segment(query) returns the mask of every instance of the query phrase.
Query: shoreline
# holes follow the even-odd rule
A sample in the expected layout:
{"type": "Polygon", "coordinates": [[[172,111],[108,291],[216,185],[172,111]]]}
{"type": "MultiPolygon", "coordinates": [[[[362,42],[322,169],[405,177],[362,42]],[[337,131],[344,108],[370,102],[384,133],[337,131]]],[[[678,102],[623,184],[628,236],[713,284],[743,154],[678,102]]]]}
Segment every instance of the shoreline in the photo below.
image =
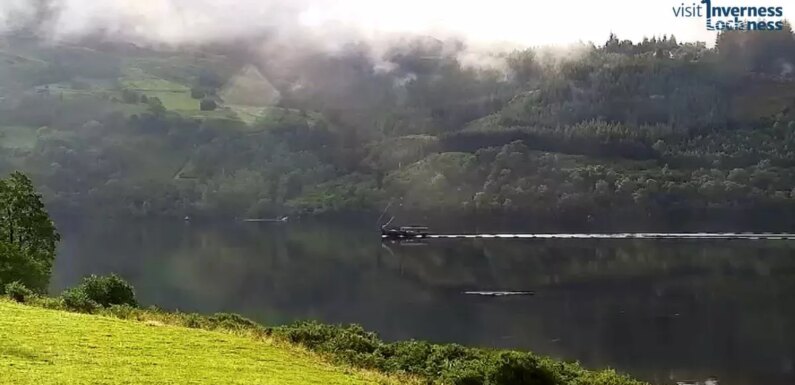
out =
{"type": "MultiPolygon", "coordinates": [[[[221,313],[210,315],[164,311],[155,307],[143,309],[125,305],[115,305],[107,308],[100,307],[88,314],[142,323],[151,326],[171,326],[245,336],[258,341],[272,341],[299,349],[305,349],[333,365],[343,368],[352,368],[356,371],[373,372],[402,383],[487,384],[519,384],[534,377],[540,385],[562,385],[576,382],[595,385],[646,385],[611,369],[594,371],[582,368],[579,364],[560,361],[528,352],[467,347],[455,344],[434,344],[414,340],[386,343],[374,333],[366,331],[358,325],[329,325],[308,321],[279,326],[265,326],[237,314],[221,313]]],[[[34,296],[28,299],[23,306],[73,313],[85,313],[68,309],[60,298],[34,296]]],[[[11,299],[3,298],[1,304],[13,303],[11,299]]]]}

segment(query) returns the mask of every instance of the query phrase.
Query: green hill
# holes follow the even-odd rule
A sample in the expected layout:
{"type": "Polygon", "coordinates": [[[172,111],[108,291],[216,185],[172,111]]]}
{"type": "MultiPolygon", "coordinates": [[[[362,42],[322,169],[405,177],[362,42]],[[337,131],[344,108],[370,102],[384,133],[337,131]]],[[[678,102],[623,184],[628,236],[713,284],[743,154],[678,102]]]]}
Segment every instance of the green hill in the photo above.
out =
{"type": "Polygon", "coordinates": [[[476,68],[460,63],[457,48],[410,44],[387,51],[380,59],[354,47],[338,52],[313,51],[290,54],[241,50],[235,44],[162,50],[111,43],[53,44],[22,36],[9,36],[0,43],[0,149],[0,174],[21,168],[42,186],[49,208],[69,215],[259,217],[379,212],[391,201],[401,200],[400,210],[422,215],[507,216],[575,226],[622,224],[625,229],[668,222],[675,225],[713,218],[718,225],[758,223],[772,231],[795,227],[795,220],[779,215],[795,208],[795,77],[790,68],[795,61],[795,39],[789,26],[782,31],[721,34],[715,49],[699,43],[680,43],[668,35],[634,42],[611,36],[603,45],[582,47],[581,55],[551,58],[530,49],[499,54],[507,69],[476,68]]]}
{"type": "Polygon", "coordinates": [[[292,384],[374,384],[391,383],[386,377],[331,365],[312,354],[294,347],[267,341],[257,341],[250,337],[170,326],[152,322],[147,323],[121,320],[99,316],[76,314],[24,306],[0,300],[0,384],[16,385],[109,384],[292,384]]]}

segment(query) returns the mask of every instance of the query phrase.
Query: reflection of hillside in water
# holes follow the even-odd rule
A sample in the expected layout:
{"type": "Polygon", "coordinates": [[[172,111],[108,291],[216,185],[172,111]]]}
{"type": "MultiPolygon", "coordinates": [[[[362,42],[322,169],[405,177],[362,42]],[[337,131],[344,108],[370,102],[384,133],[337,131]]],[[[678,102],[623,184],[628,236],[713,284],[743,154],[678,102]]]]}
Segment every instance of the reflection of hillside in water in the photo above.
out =
{"type": "Polygon", "coordinates": [[[704,378],[718,374],[722,384],[739,385],[764,379],[771,384],[790,383],[795,346],[795,314],[790,301],[795,292],[795,246],[792,242],[738,241],[572,240],[430,240],[426,246],[381,245],[375,232],[338,226],[282,225],[211,226],[162,224],[142,226],[102,226],[65,239],[65,259],[59,261],[55,286],[73,283],[83,273],[117,271],[132,279],[143,301],[194,312],[232,311],[275,324],[308,317],[330,322],[358,322],[390,339],[417,338],[490,346],[518,347],[580,361],[590,366],[613,366],[661,383],[670,382],[669,378],[704,378]],[[535,290],[536,296],[516,298],[474,298],[460,293],[469,290],[535,290]]]}

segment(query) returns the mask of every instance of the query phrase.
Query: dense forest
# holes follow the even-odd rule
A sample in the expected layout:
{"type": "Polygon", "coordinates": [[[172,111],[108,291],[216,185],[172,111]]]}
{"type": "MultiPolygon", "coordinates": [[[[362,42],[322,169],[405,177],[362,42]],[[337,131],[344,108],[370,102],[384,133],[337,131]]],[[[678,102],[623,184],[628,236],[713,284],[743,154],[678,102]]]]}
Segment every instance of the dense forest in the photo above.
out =
{"type": "Polygon", "coordinates": [[[527,218],[566,224],[680,223],[708,218],[721,223],[759,223],[774,230],[795,227],[791,214],[795,204],[795,35],[788,24],[783,31],[727,31],[718,36],[713,48],[701,43],[679,43],[674,36],[652,37],[637,43],[612,36],[602,45],[582,45],[563,52],[542,48],[479,54],[474,60],[464,41],[409,37],[381,51],[364,44],[350,44],[333,52],[308,49],[254,49],[263,45],[249,40],[202,46],[151,48],[93,38],[53,43],[20,31],[0,38],[0,175],[22,169],[40,186],[49,209],[58,215],[144,217],[264,218],[285,215],[325,215],[379,212],[391,201],[392,210],[430,215],[527,218]]]}

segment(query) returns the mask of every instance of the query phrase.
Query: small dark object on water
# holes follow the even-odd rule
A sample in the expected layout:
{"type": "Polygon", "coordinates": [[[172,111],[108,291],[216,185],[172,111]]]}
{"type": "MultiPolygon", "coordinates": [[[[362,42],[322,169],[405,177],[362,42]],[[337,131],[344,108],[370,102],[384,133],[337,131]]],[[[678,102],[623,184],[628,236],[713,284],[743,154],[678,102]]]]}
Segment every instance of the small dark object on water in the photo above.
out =
{"type": "Polygon", "coordinates": [[[488,296],[492,297],[513,296],[530,296],[536,293],[532,291],[465,291],[464,294],[469,295],[488,296]]]}
{"type": "Polygon", "coordinates": [[[429,233],[429,229],[425,226],[404,226],[396,228],[387,228],[386,226],[382,226],[381,230],[382,238],[394,239],[409,238],[423,238],[427,237],[429,233]]]}
{"type": "Polygon", "coordinates": [[[254,223],[271,223],[275,222],[280,223],[287,222],[288,218],[287,216],[282,216],[284,217],[276,218],[256,218],[246,219],[242,220],[245,222],[254,223]]]}

